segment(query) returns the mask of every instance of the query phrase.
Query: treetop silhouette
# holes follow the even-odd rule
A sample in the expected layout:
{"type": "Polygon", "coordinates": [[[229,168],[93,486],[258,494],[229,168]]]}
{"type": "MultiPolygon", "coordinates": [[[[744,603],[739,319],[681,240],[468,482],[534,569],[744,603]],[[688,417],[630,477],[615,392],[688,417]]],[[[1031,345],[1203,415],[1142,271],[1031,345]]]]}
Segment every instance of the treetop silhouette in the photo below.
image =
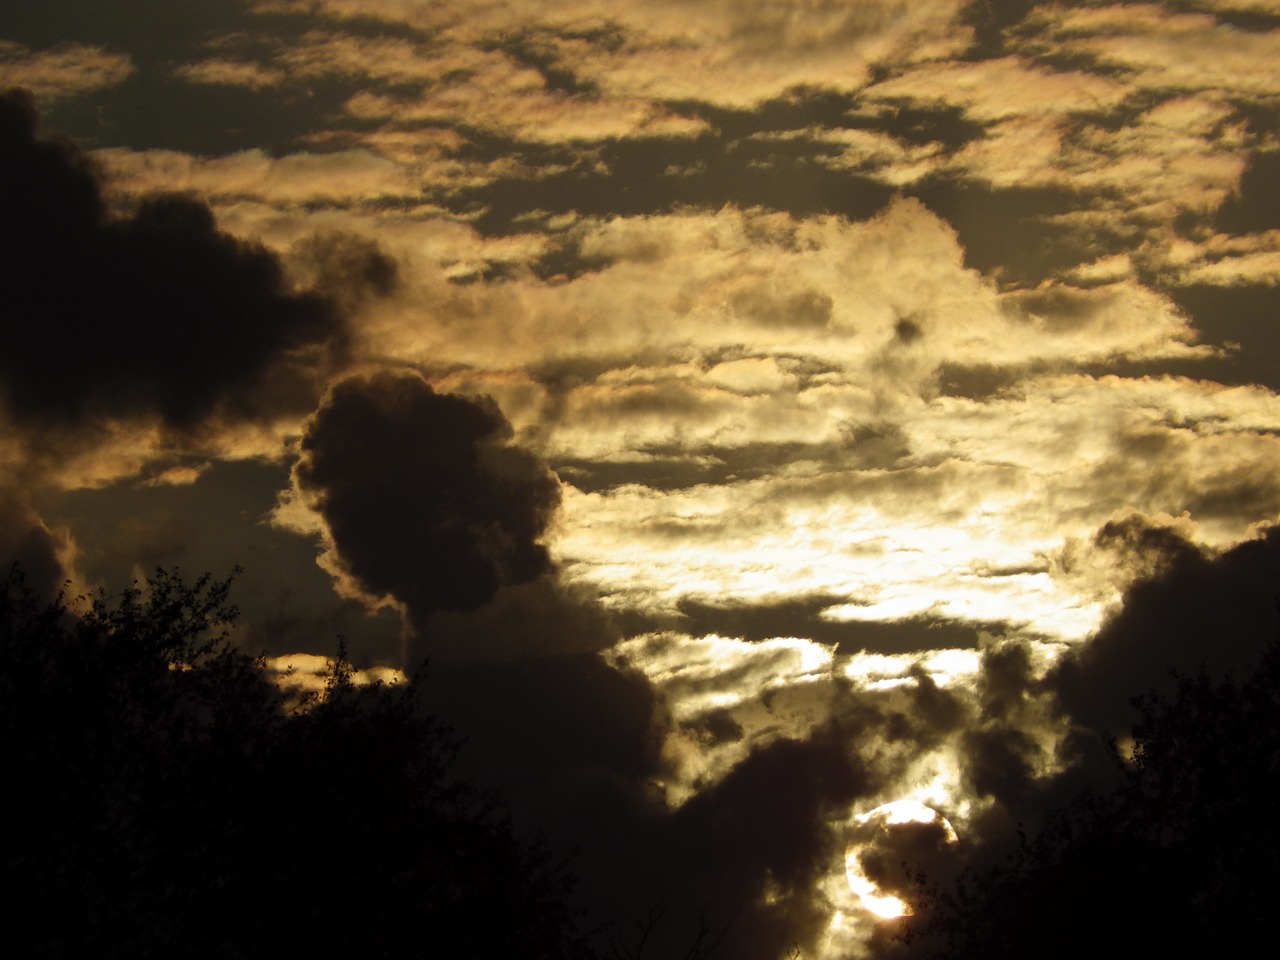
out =
{"type": "Polygon", "coordinates": [[[2,863],[13,895],[9,943],[16,956],[264,958],[319,950],[382,958],[422,956],[572,958],[589,956],[569,905],[571,879],[539,847],[516,836],[496,806],[474,787],[449,775],[458,746],[448,729],[424,712],[416,684],[355,686],[345,659],[332,661],[327,690],[292,710],[256,660],[232,646],[225,631],[237,614],[228,601],[231,582],[204,576],[189,584],[177,572],[161,570],[113,599],[101,593],[77,605],[35,598],[15,570],[0,584],[0,750],[15,806],[2,863]]]}

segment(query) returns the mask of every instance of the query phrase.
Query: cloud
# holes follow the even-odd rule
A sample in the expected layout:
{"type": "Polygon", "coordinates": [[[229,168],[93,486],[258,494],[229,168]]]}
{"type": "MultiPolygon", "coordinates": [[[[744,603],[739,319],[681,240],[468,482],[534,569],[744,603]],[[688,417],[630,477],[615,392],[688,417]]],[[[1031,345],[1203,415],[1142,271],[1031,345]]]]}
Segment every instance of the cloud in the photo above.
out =
{"type": "Polygon", "coordinates": [[[943,62],[923,65],[866,88],[866,95],[877,99],[896,100],[942,101],[963,105],[967,113],[978,120],[989,122],[1010,118],[1043,115],[1060,117],[1075,111],[1105,108],[1120,102],[1126,94],[1125,86],[1117,81],[1084,73],[1054,71],[1037,67],[1014,56],[992,60],[943,62]]]}
{"type": "Polygon", "coordinates": [[[410,170],[365,150],[332,151],[323,154],[299,153],[275,159],[259,149],[213,158],[201,158],[174,151],[156,150],[137,152],[117,148],[98,151],[93,155],[108,172],[112,193],[140,196],[158,190],[191,191],[213,202],[254,200],[280,208],[320,204],[350,206],[419,197],[421,190],[410,170]]]}
{"type": "Polygon", "coordinates": [[[267,68],[257,63],[224,59],[210,59],[180,66],[175,71],[176,75],[190,82],[218,86],[241,86],[256,90],[276,86],[285,81],[286,75],[283,71],[267,68]]]}
{"type": "Polygon", "coordinates": [[[511,429],[492,400],[438,394],[417,374],[387,371],[337,384],[312,419],[303,438],[295,478],[303,499],[323,516],[340,568],[375,600],[391,597],[403,604],[415,624],[441,610],[474,610],[488,602],[500,586],[527,582],[551,572],[551,561],[541,541],[560,501],[557,479],[531,454],[509,443],[511,429]]]}
{"type": "Polygon", "coordinates": [[[0,210],[0,291],[0,327],[7,347],[0,357],[0,395],[10,416],[26,425],[71,426],[110,418],[157,417],[168,427],[190,431],[215,412],[241,419],[263,417],[279,407],[297,410],[315,402],[314,368],[324,366],[341,343],[345,315],[321,295],[292,291],[277,257],[259,245],[238,240],[219,230],[208,207],[195,199],[169,194],[146,199],[128,217],[107,214],[96,169],[70,142],[38,137],[36,113],[24,95],[10,92],[0,103],[0,210]]]}
{"type": "Polygon", "coordinates": [[[851,748],[851,730],[831,723],[803,739],[782,739],[751,754],[713,787],[688,802],[672,819],[666,852],[670,894],[685,907],[686,918],[702,904],[711,922],[727,924],[724,949],[734,957],[777,957],[797,943],[810,946],[829,919],[813,897],[815,887],[836,862],[843,864],[844,847],[830,823],[844,818],[853,802],[872,791],[874,780],[851,748]]]}
{"type": "Polygon", "coordinates": [[[1206,554],[1165,530],[1131,526],[1126,531],[1102,534],[1146,541],[1143,551],[1155,550],[1164,555],[1162,571],[1152,579],[1138,581],[1126,591],[1121,610],[1106,622],[1087,646],[1055,668],[1046,681],[1069,717],[1091,728],[1122,734],[1137,716],[1128,699],[1152,690],[1168,692],[1174,683],[1169,671],[1193,673],[1203,668],[1213,675],[1245,669],[1277,635],[1280,573],[1280,533],[1274,527],[1217,555],[1206,554]]]}
{"type": "MultiPolygon", "coordinates": [[[[663,807],[660,783],[679,769],[680,737],[664,704],[668,695],[631,668],[610,665],[591,652],[564,653],[564,642],[519,648],[523,627],[512,620],[536,610],[545,599],[546,556],[536,546],[554,505],[554,480],[534,458],[508,445],[509,430],[491,403],[438,394],[417,375],[386,372],[337,385],[308,428],[295,474],[298,489],[323,518],[342,567],[369,593],[391,595],[407,607],[420,650],[448,654],[431,662],[423,692],[433,710],[468,733],[463,771],[501,789],[524,821],[580,853],[575,863],[587,885],[586,900],[603,916],[621,916],[668,896],[673,909],[659,939],[696,936],[699,901],[713,925],[733,919],[728,936],[739,955],[762,956],[783,942],[814,940],[826,919],[809,899],[813,887],[843,855],[840,834],[829,827],[868,786],[848,732],[816,728],[802,737],[760,738],[740,763],[674,813],[663,807]],[[489,630],[505,632],[505,653],[471,658],[447,653],[448,639],[489,630]],[[489,590],[474,590],[453,580],[458,568],[489,590]],[[521,556],[539,561],[525,569],[521,556]]],[[[742,642],[744,710],[758,698],[772,662],[804,655],[805,643],[749,648],[742,642]]],[[[921,727],[950,728],[951,700],[924,679],[925,692],[907,697],[921,727]]],[[[599,617],[551,621],[534,632],[590,632],[604,625],[599,617]]],[[[775,710],[807,709],[801,704],[783,705],[791,692],[782,688],[775,710]]],[[[708,677],[723,688],[736,688],[732,676],[708,677]]]]}
{"type": "Polygon", "coordinates": [[[33,51],[15,42],[0,39],[0,90],[19,85],[29,90],[40,103],[46,104],[94,91],[99,91],[120,84],[135,71],[128,56],[96,47],[77,44],[65,44],[47,50],[33,51]]]}
{"type": "Polygon", "coordinates": [[[732,210],[575,223],[550,234],[482,242],[466,228],[388,216],[380,236],[402,263],[403,289],[372,313],[363,327],[370,361],[421,365],[441,390],[492,394],[510,417],[517,441],[546,460],[569,484],[562,519],[545,541],[568,581],[601,592],[612,612],[645,630],[682,629],[678,613],[689,605],[776,605],[826,596],[823,623],[861,637],[883,622],[894,628],[876,643],[919,645],[911,626],[954,616],[968,633],[1007,621],[1045,635],[1080,638],[1094,630],[1123,584],[1066,573],[1051,560],[1074,538],[1085,538],[1119,510],[1178,515],[1190,509],[1200,541],[1225,546],[1280,507],[1267,465],[1274,462],[1277,413],[1265,390],[1225,388],[1190,378],[1101,375],[1169,363],[1218,363],[1174,302],[1133,277],[1002,292],[963,263],[965,251],[944,221],[909,199],[864,222],[732,210]],[[503,278],[461,286],[447,282],[452,247],[464,258],[506,257],[503,278]],[[571,233],[578,269],[543,281],[521,268],[571,233]],[[992,386],[957,397],[956,371],[990,375],[992,386]]]}
{"type": "MultiPolygon", "coordinates": [[[[474,367],[582,367],[582,401],[592,410],[612,399],[629,404],[642,392],[658,402],[702,407],[734,423],[748,405],[761,411],[750,426],[777,440],[787,425],[766,397],[754,405],[711,392],[704,371],[738,360],[772,364],[799,389],[856,384],[866,405],[889,402],[889,396],[925,390],[940,364],[970,360],[1013,366],[1045,361],[1075,363],[1132,357],[1206,355],[1190,344],[1195,335],[1166,299],[1128,280],[1112,284],[1105,292],[1058,288],[1061,296],[1040,295],[1033,311],[1020,311],[963,261],[966,254],[949,225],[917,201],[899,200],[862,223],[838,217],[801,218],[728,208],[719,212],[584,221],[562,240],[551,238],[571,267],[542,283],[521,276],[515,263],[507,275],[514,282],[450,296],[437,325],[416,325],[421,362],[443,363],[445,358],[474,367]],[[650,277],[660,268],[672,283],[656,288],[650,277]],[[474,317],[465,325],[448,319],[452,311],[474,317]],[[664,379],[651,369],[659,365],[671,371],[664,379]]],[[[773,405],[794,405],[795,391],[773,391],[773,405]]],[[[565,441],[584,454],[585,433],[565,441]]]]}
{"type": "Polygon", "coordinates": [[[511,429],[491,399],[438,393],[417,373],[386,370],[337,383],[307,426],[294,474],[297,501],[313,511],[327,546],[331,569],[372,602],[390,598],[405,612],[412,634],[405,660],[414,667],[430,656],[421,693],[432,712],[464,732],[468,740],[457,771],[501,792],[523,824],[553,839],[560,849],[580,848],[576,867],[589,877],[594,904],[605,917],[621,905],[607,880],[623,862],[607,842],[625,823],[646,823],[661,810],[650,780],[661,772],[669,722],[663,703],[640,672],[611,667],[596,652],[615,638],[607,619],[584,593],[559,586],[543,541],[559,504],[559,483],[536,457],[511,443],[511,429]]]}
{"type": "Polygon", "coordinates": [[[1036,14],[1037,26],[1053,40],[1060,54],[1087,53],[1105,65],[1126,70],[1129,82],[1141,88],[1188,91],[1213,90],[1240,97],[1269,96],[1274,84],[1267,67],[1280,49],[1280,37],[1275,30],[1254,31],[1238,29],[1220,23],[1213,15],[1204,13],[1174,13],[1154,5],[1118,5],[1094,8],[1042,7],[1036,14]]]}
{"type": "Polygon", "coordinates": [[[966,798],[953,815],[962,839],[957,854],[980,873],[1017,847],[1019,833],[1035,834],[1051,811],[1060,810],[1083,790],[1107,792],[1115,783],[1120,770],[1105,745],[1105,735],[1125,737],[1139,716],[1131,698],[1151,692],[1170,693],[1175,683],[1171,670],[1190,675],[1203,668],[1212,678],[1247,669],[1275,638],[1280,561],[1274,528],[1222,552],[1207,551],[1185,538],[1185,526],[1132,515],[1100,528],[1089,550],[1119,553],[1122,564],[1141,575],[1124,592],[1123,601],[1088,642],[1058,650],[1014,637],[986,645],[973,688],[959,690],[970,713],[943,750],[951,750],[961,778],[958,795],[966,798]]]}
{"type": "MultiPolygon", "coordinates": [[[[501,40],[524,37],[537,47],[536,69],[526,65],[532,83],[568,74],[606,100],[667,100],[700,99],[723,104],[747,105],[802,85],[854,88],[866,79],[875,61],[912,45],[922,51],[956,51],[963,43],[946,30],[959,5],[948,0],[901,6],[883,2],[852,9],[836,2],[768,4],[750,0],[694,5],[666,2],[616,4],[604,18],[595,3],[530,3],[517,9],[480,0],[439,7],[401,0],[358,5],[345,0],[327,0],[318,8],[340,25],[357,17],[372,17],[385,23],[407,26],[453,55],[474,56],[479,52],[501,48],[501,40]]],[[[257,3],[261,12],[316,10],[291,0],[257,3]]],[[[388,58],[402,70],[403,56],[388,58]]]]}

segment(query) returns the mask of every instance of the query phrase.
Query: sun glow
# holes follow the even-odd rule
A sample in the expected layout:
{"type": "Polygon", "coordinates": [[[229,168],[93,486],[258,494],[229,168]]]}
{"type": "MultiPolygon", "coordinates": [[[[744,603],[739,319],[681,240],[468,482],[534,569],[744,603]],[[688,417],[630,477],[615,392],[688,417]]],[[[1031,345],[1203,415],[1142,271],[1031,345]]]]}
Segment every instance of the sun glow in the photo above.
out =
{"type": "Polygon", "coordinates": [[[882,919],[890,920],[909,916],[912,912],[910,905],[900,897],[886,892],[867,874],[863,859],[868,851],[891,834],[893,827],[911,824],[938,824],[942,826],[947,843],[957,843],[958,836],[949,821],[934,809],[916,800],[900,799],[880,806],[868,812],[854,817],[858,838],[846,852],[845,868],[848,885],[866,910],[882,919]]]}
{"type": "Polygon", "coordinates": [[[976,623],[1012,621],[1032,625],[1038,633],[1075,641],[1097,627],[1106,605],[1051,569],[1045,560],[1073,530],[1025,531],[1010,519],[1008,533],[992,536],[1001,525],[978,509],[963,509],[945,524],[902,516],[903,506],[877,487],[858,499],[845,489],[879,477],[854,471],[839,485],[834,471],[816,476],[744,480],[727,489],[703,482],[675,492],[657,493],[634,484],[588,493],[567,485],[564,493],[565,521],[550,545],[568,579],[596,588],[609,606],[671,616],[686,601],[710,602],[732,596],[736,602],[765,605],[818,595],[833,599],[820,618],[833,623],[888,622],[947,619],[976,623]],[[820,494],[829,500],[823,507],[783,506],[788,500],[811,501],[820,494]]]}

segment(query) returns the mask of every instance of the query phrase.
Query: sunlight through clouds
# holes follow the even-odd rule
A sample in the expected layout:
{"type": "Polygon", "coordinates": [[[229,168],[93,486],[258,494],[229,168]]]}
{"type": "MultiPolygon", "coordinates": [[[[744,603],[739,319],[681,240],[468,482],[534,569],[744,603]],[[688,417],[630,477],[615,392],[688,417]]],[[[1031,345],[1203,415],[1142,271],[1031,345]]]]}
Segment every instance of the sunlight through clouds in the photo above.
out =
{"type": "Polygon", "coordinates": [[[930,0],[620,0],[446,0],[194,0],[177,16],[146,0],[112,11],[73,0],[0,12],[0,328],[0,564],[19,558],[42,584],[113,588],[155,567],[243,566],[244,620],[232,634],[292,696],[321,689],[340,632],[359,680],[422,680],[423,702],[460,731],[462,768],[576,863],[586,917],[623,940],[595,945],[630,957],[629,934],[669,907],[652,955],[689,955],[689,936],[726,924],[722,952],[741,960],[919,960],[891,935],[914,911],[907,862],[952,879],[966,863],[994,862],[1076,787],[1103,783],[1107,737],[1122,736],[1128,700],[1205,660],[1234,670],[1270,621],[1280,546],[1280,202],[1280,18],[1271,0],[1012,4],[930,0]]]}

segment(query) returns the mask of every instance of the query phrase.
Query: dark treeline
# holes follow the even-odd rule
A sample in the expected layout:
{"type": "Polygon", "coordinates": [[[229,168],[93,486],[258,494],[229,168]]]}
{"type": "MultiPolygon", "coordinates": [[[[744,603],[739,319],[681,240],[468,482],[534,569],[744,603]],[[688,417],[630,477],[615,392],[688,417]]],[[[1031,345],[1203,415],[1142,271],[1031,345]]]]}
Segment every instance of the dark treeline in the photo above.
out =
{"type": "Polygon", "coordinates": [[[224,630],[236,614],[228,602],[228,582],[204,577],[188,585],[177,573],[161,572],[115,599],[100,595],[72,605],[38,599],[13,571],[0,584],[0,755],[11,804],[3,858],[7,903],[6,945],[11,955],[26,957],[272,957],[306,955],[567,958],[588,955],[569,904],[571,880],[539,847],[516,836],[493,802],[449,773],[457,745],[447,729],[423,712],[414,684],[355,686],[342,656],[333,661],[324,692],[292,706],[253,658],[234,648],[224,630]]]}
{"type": "MultiPolygon", "coordinates": [[[[102,594],[70,604],[36,598],[15,570],[0,585],[0,762],[10,785],[11,829],[0,859],[10,893],[7,937],[16,957],[269,957],[308,951],[350,951],[362,957],[583,958],[594,956],[572,910],[572,880],[542,849],[516,836],[492,800],[449,771],[459,747],[448,730],[425,712],[417,684],[356,686],[341,654],[332,661],[324,690],[297,703],[270,681],[260,662],[235,648],[224,631],[235,617],[226,582],[162,571],[114,599],[102,594]]],[[[1127,957],[1158,952],[1245,956],[1267,929],[1280,878],[1280,829],[1271,795],[1280,767],[1280,645],[1273,642],[1247,675],[1183,674],[1171,693],[1142,696],[1131,740],[1113,743],[1116,788],[1089,793],[1058,809],[999,868],[971,868],[955,883],[927,877],[901,952],[942,958],[1127,957]]],[[[880,939],[877,950],[900,952],[880,939]]]]}

